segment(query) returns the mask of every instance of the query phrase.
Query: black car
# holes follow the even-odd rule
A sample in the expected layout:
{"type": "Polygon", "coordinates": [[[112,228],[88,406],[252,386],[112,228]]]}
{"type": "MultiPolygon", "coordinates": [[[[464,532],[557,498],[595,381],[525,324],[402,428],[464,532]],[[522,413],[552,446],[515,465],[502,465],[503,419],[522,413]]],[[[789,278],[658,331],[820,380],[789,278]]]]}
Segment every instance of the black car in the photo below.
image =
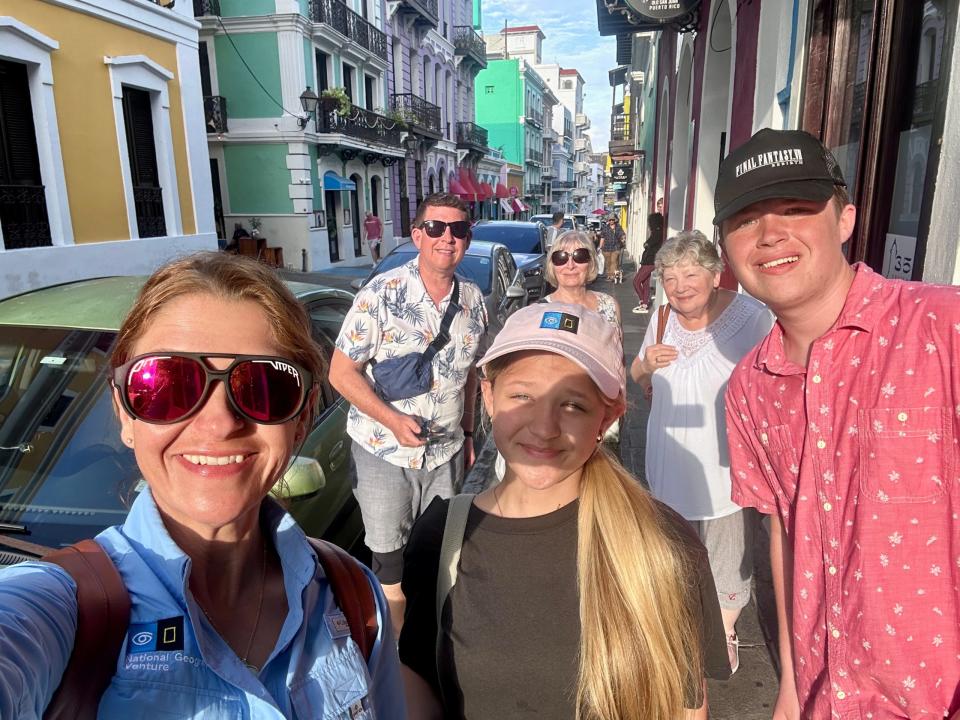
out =
{"type": "Polygon", "coordinates": [[[523,274],[528,301],[537,301],[544,295],[546,286],[544,274],[546,258],[545,252],[547,235],[546,227],[542,224],[523,221],[482,221],[473,226],[473,241],[486,241],[500,243],[509,248],[518,267],[523,274]]]}

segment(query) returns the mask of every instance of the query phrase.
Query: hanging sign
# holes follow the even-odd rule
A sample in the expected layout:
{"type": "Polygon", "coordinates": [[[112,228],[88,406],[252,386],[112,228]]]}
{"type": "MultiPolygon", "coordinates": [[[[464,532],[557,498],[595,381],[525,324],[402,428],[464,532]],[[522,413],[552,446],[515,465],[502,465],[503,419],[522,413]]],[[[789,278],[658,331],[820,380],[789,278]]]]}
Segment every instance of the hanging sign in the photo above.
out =
{"type": "Polygon", "coordinates": [[[632,164],[615,164],[611,166],[610,176],[612,183],[620,183],[629,184],[632,180],[632,173],[633,171],[632,164]]]}
{"type": "Polygon", "coordinates": [[[625,0],[626,5],[631,9],[647,18],[663,22],[679,19],[687,15],[700,4],[700,0],[625,0]]]}

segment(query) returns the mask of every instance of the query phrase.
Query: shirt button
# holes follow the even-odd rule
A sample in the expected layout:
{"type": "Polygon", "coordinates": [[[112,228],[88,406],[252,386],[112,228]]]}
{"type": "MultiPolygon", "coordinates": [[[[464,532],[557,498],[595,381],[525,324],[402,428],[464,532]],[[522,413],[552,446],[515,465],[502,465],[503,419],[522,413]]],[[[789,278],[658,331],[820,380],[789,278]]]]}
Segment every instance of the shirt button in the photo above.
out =
{"type": "Polygon", "coordinates": [[[763,443],[767,443],[768,441],[768,436],[766,433],[762,433],[761,436],[761,440],[763,443]]]}
{"type": "Polygon", "coordinates": [[[817,374],[812,377],[812,379],[813,383],[818,384],[822,381],[821,375],[817,374]]]}
{"type": "Polygon", "coordinates": [[[826,446],[826,442],[822,439],[821,439],[817,441],[817,448],[823,450],[826,446]]]}
{"type": "Polygon", "coordinates": [[[904,412],[900,412],[897,417],[897,418],[900,422],[904,422],[908,419],[908,415],[904,412]]]}
{"type": "Polygon", "coordinates": [[[836,693],[836,697],[840,700],[842,700],[846,698],[845,692],[841,690],[836,693]]]}
{"type": "Polygon", "coordinates": [[[832,575],[836,575],[838,569],[834,566],[830,566],[828,569],[829,574],[832,575]]]}
{"type": "Polygon", "coordinates": [[[838,638],[840,637],[840,633],[839,630],[835,629],[833,629],[831,634],[834,638],[838,638]]]}
{"type": "Polygon", "coordinates": [[[829,502],[825,502],[823,505],[823,509],[828,512],[832,510],[832,504],[829,502]]]}

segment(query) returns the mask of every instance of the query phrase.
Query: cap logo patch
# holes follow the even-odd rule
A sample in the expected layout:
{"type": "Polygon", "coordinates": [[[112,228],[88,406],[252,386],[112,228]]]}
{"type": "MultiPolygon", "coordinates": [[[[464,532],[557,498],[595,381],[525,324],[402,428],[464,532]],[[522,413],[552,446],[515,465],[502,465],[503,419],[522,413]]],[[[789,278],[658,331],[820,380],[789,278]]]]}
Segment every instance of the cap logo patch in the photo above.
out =
{"type": "Polygon", "coordinates": [[[561,312],[545,312],[542,317],[540,328],[568,331],[574,334],[578,334],[579,319],[577,316],[561,312]]]}
{"type": "Polygon", "coordinates": [[[736,166],[735,176],[740,177],[757,169],[765,167],[780,167],[790,165],[803,165],[804,163],[802,151],[798,148],[785,148],[785,149],[769,151],[753,156],[736,166]]]}

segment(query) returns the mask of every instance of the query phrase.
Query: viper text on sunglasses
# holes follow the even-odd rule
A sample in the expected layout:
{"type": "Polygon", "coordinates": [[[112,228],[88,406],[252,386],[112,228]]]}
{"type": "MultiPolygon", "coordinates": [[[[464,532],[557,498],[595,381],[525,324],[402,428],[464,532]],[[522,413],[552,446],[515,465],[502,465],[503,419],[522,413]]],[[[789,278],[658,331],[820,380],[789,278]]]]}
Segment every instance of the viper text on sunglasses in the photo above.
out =
{"type": "Polygon", "coordinates": [[[550,257],[553,264],[559,267],[566,265],[571,257],[576,264],[585,264],[590,262],[591,256],[590,251],[586,248],[577,248],[571,252],[564,250],[557,250],[552,253],[550,257]]]}

